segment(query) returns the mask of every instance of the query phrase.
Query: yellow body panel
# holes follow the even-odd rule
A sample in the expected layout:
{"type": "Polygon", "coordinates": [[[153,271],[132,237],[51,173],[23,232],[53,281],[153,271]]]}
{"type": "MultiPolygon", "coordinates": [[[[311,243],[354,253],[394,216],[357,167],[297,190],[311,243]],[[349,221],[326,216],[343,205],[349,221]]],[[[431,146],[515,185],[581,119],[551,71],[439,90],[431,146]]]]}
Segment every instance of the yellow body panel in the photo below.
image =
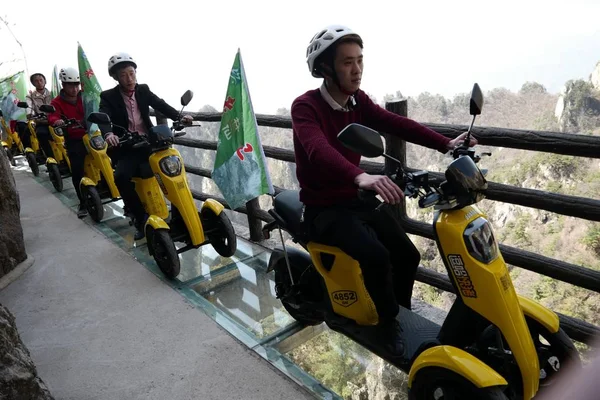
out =
{"type": "Polygon", "coordinates": [[[148,178],[146,179],[136,178],[131,179],[135,184],[135,188],[144,208],[148,215],[155,215],[165,220],[169,215],[169,211],[158,183],[155,178],[148,178]]]}
{"type": "MultiPolygon", "coordinates": [[[[31,151],[32,150],[36,154],[39,150],[39,141],[38,141],[35,127],[35,123],[31,120],[28,120],[27,124],[30,132],[31,151]]],[[[26,151],[27,153],[27,148],[26,151]]]]}
{"type": "Polygon", "coordinates": [[[410,370],[408,381],[408,387],[411,388],[414,379],[419,370],[429,367],[437,367],[452,371],[462,376],[479,388],[507,385],[507,381],[503,377],[490,367],[474,356],[456,347],[443,345],[433,347],[424,351],[417,357],[410,370]]]}
{"type": "Polygon", "coordinates": [[[151,226],[156,230],[160,229],[164,229],[169,230],[169,227],[165,221],[161,218],[155,215],[150,215],[146,223],[146,226],[150,225],[151,226]]]}
{"type": "Polygon", "coordinates": [[[524,314],[534,320],[538,322],[551,333],[558,333],[560,326],[560,322],[557,314],[540,304],[528,298],[518,295],[519,302],[524,314]]]}
{"type": "Polygon", "coordinates": [[[64,145],[64,137],[56,133],[56,129],[49,125],[49,130],[51,134],[52,139],[50,142],[54,155],[54,157],[58,163],[66,162],[68,166],[69,170],[71,170],[71,166],[70,161],[67,154],[67,151],[64,145]]]}
{"type": "Polygon", "coordinates": [[[354,320],[358,325],[376,325],[378,322],[378,315],[374,304],[365,286],[361,269],[359,263],[338,248],[313,242],[309,242],[307,246],[315,267],[325,281],[333,309],[335,313],[354,320]],[[335,257],[332,268],[328,271],[321,261],[321,253],[334,255],[335,257]]]}
{"type": "Polygon", "coordinates": [[[539,384],[539,364],[538,357],[515,290],[503,257],[499,251],[496,259],[487,264],[479,261],[470,255],[462,237],[469,223],[480,217],[487,218],[475,205],[458,210],[442,212],[436,223],[436,231],[440,245],[453,279],[465,304],[499,328],[507,341],[521,371],[523,379],[524,399],[530,399],[536,394],[539,384]]]}
{"type": "Polygon", "coordinates": [[[213,199],[206,199],[202,205],[201,209],[207,208],[212,210],[214,214],[218,216],[223,211],[225,207],[220,203],[217,201],[213,199]]]}
{"type": "Polygon", "coordinates": [[[182,158],[179,152],[173,147],[150,154],[149,163],[159,185],[162,190],[171,203],[176,207],[185,223],[193,245],[199,245],[205,241],[203,228],[199,217],[197,208],[191,193],[187,180],[182,158]],[[172,177],[165,175],[160,168],[159,163],[162,159],[170,156],[174,156],[178,157],[181,163],[181,172],[179,175],[172,177]]]}
{"type": "Polygon", "coordinates": [[[114,180],[114,172],[111,160],[106,153],[108,146],[105,142],[103,149],[99,150],[94,149],[91,145],[90,142],[91,137],[99,136],[101,135],[100,131],[95,131],[92,136],[86,135],[83,138],[84,144],[88,153],[86,157],[85,164],[86,168],[89,168],[89,175],[86,169],[85,175],[94,181],[96,186],[102,177],[103,178],[110,192],[113,199],[120,197],[120,194],[114,180]]]}

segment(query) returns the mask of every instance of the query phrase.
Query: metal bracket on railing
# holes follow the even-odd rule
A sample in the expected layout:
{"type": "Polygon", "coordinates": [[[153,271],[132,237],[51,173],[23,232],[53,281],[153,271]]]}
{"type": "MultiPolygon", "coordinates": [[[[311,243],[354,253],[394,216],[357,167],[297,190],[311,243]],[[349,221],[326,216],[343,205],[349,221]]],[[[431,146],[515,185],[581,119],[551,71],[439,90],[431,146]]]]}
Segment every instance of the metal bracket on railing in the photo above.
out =
{"type": "Polygon", "coordinates": [[[277,227],[280,235],[281,241],[283,247],[284,255],[286,262],[290,279],[292,286],[295,284],[291,270],[291,266],[289,260],[287,250],[284,241],[282,232],[281,227],[277,227]]]}

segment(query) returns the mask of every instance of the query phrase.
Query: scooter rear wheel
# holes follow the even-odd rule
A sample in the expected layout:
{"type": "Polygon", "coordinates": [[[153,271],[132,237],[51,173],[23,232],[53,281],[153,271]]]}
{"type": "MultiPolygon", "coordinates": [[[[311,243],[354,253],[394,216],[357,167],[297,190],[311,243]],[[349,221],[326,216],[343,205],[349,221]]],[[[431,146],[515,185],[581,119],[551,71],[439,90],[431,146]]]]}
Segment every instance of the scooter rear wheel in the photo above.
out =
{"type": "Polygon", "coordinates": [[[63,186],[62,177],[59,169],[57,165],[55,164],[48,164],[47,167],[48,172],[50,180],[53,186],[56,190],[56,191],[60,192],[63,190],[63,186]]]}
{"type": "Polygon", "coordinates": [[[30,153],[26,153],[26,159],[31,170],[34,176],[39,176],[39,168],[36,157],[34,153],[28,152],[30,153]]]}
{"type": "Polygon", "coordinates": [[[285,259],[280,259],[274,267],[275,275],[275,290],[277,296],[290,316],[302,324],[310,326],[319,324],[323,322],[322,317],[309,305],[302,302],[303,298],[311,297],[310,293],[302,293],[302,287],[310,287],[315,289],[319,287],[319,282],[303,282],[303,273],[310,265],[297,265],[290,259],[290,265],[293,277],[296,287],[292,288],[291,282],[285,259]]]}
{"type": "Polygon", "coordinates": [[[460,375],[452,371],[443,368],[433,367],[427,367],[420,370],[416,374],[409,392],[409,400],[445,400],[449,399],[458,400],[508,400],[508,398],[503,392],[503,388],[496,386],[479,388],[469,381],[460,375]]]}
{"type": "Polygon", "coordinates": [[[146,236],[148,245],[151,249],[151,253],[160,269],[167,278],[173,279],[180,274],[180,261],[173,241],[167,230],[163,229],[156,230],[149,226],[146,231],[146,236]]]}

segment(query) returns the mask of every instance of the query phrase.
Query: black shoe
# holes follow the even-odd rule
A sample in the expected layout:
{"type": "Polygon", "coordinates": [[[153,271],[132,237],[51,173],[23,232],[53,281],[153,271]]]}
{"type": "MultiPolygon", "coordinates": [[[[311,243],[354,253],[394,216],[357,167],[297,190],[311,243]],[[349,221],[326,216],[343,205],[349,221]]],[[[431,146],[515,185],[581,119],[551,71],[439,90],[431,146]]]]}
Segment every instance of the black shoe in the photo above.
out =
{"type": "Polygon", "coordinates": [[[392,356],[399,357],[404,356],[405,350],[404,342],[402,334],[403,330],[398,321],[396,319],[389,321],[383,321],[377,326],[377,330],[379,338],[384,345],[386,351],[390,352],[392,356]]]}
{"type": "Polygon", "coordinates": [[[145,224],[148,218],[147,214],[140,222],[140,220],[136,220],[136,231],[134,235],[134,240],[140,240],[144,238],[145,236],[145,224]]]}
{"type": "Polygon", "coordinates": [[[80,219],[85,217],[88,216],[88,212],[86,208],[81,204],[80,203],[77,213],[78,218],[80,218],[80,219]]]}

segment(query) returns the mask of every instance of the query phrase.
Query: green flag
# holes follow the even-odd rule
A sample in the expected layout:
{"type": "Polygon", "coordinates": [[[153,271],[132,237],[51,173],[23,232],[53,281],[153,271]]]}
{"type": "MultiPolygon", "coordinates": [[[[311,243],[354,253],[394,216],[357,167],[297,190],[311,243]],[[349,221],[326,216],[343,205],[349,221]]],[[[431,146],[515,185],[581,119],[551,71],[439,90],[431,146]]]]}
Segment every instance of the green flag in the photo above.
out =
{"type": "Polygon", "coordinates": [[[52,80],[51,92],[52,98],[53,98],[57,97],[60,93],[61,88],[62,88],[59,76],[58,70],[56,64],[53,69],[52,80]]]}
{"type": "Polygon", "coordinates": [[[82,96],[86,126],[89,134],[93,133],[99,129],[97,125],[87,121],[88,114],[99,111],[100,95],[102,90],[100,86],[93,70],[81,46],[78,41],[78,65],[81,84],[82,96]]]}
{"type": "Polygon", "coordinates": [[[212,173],[212,178],[221,191],[225,199],[232,209],[242,206],[248,201],[257,197],[262,194],[274,193],[258,131],[258,127],[253,109],[240,51],[238,48],[231,72],[221,121],[215,161],[212,173]]]}
{"type": "Polygon", "coordinates": [[[20,71],[14,75],[0,80],[0,109],[2,110],[5,120],[17,120],[26,121],[26,109],[20,108],[16,104],[21,101],[26,101],[27,89],[24,71],[20,71]]]}

